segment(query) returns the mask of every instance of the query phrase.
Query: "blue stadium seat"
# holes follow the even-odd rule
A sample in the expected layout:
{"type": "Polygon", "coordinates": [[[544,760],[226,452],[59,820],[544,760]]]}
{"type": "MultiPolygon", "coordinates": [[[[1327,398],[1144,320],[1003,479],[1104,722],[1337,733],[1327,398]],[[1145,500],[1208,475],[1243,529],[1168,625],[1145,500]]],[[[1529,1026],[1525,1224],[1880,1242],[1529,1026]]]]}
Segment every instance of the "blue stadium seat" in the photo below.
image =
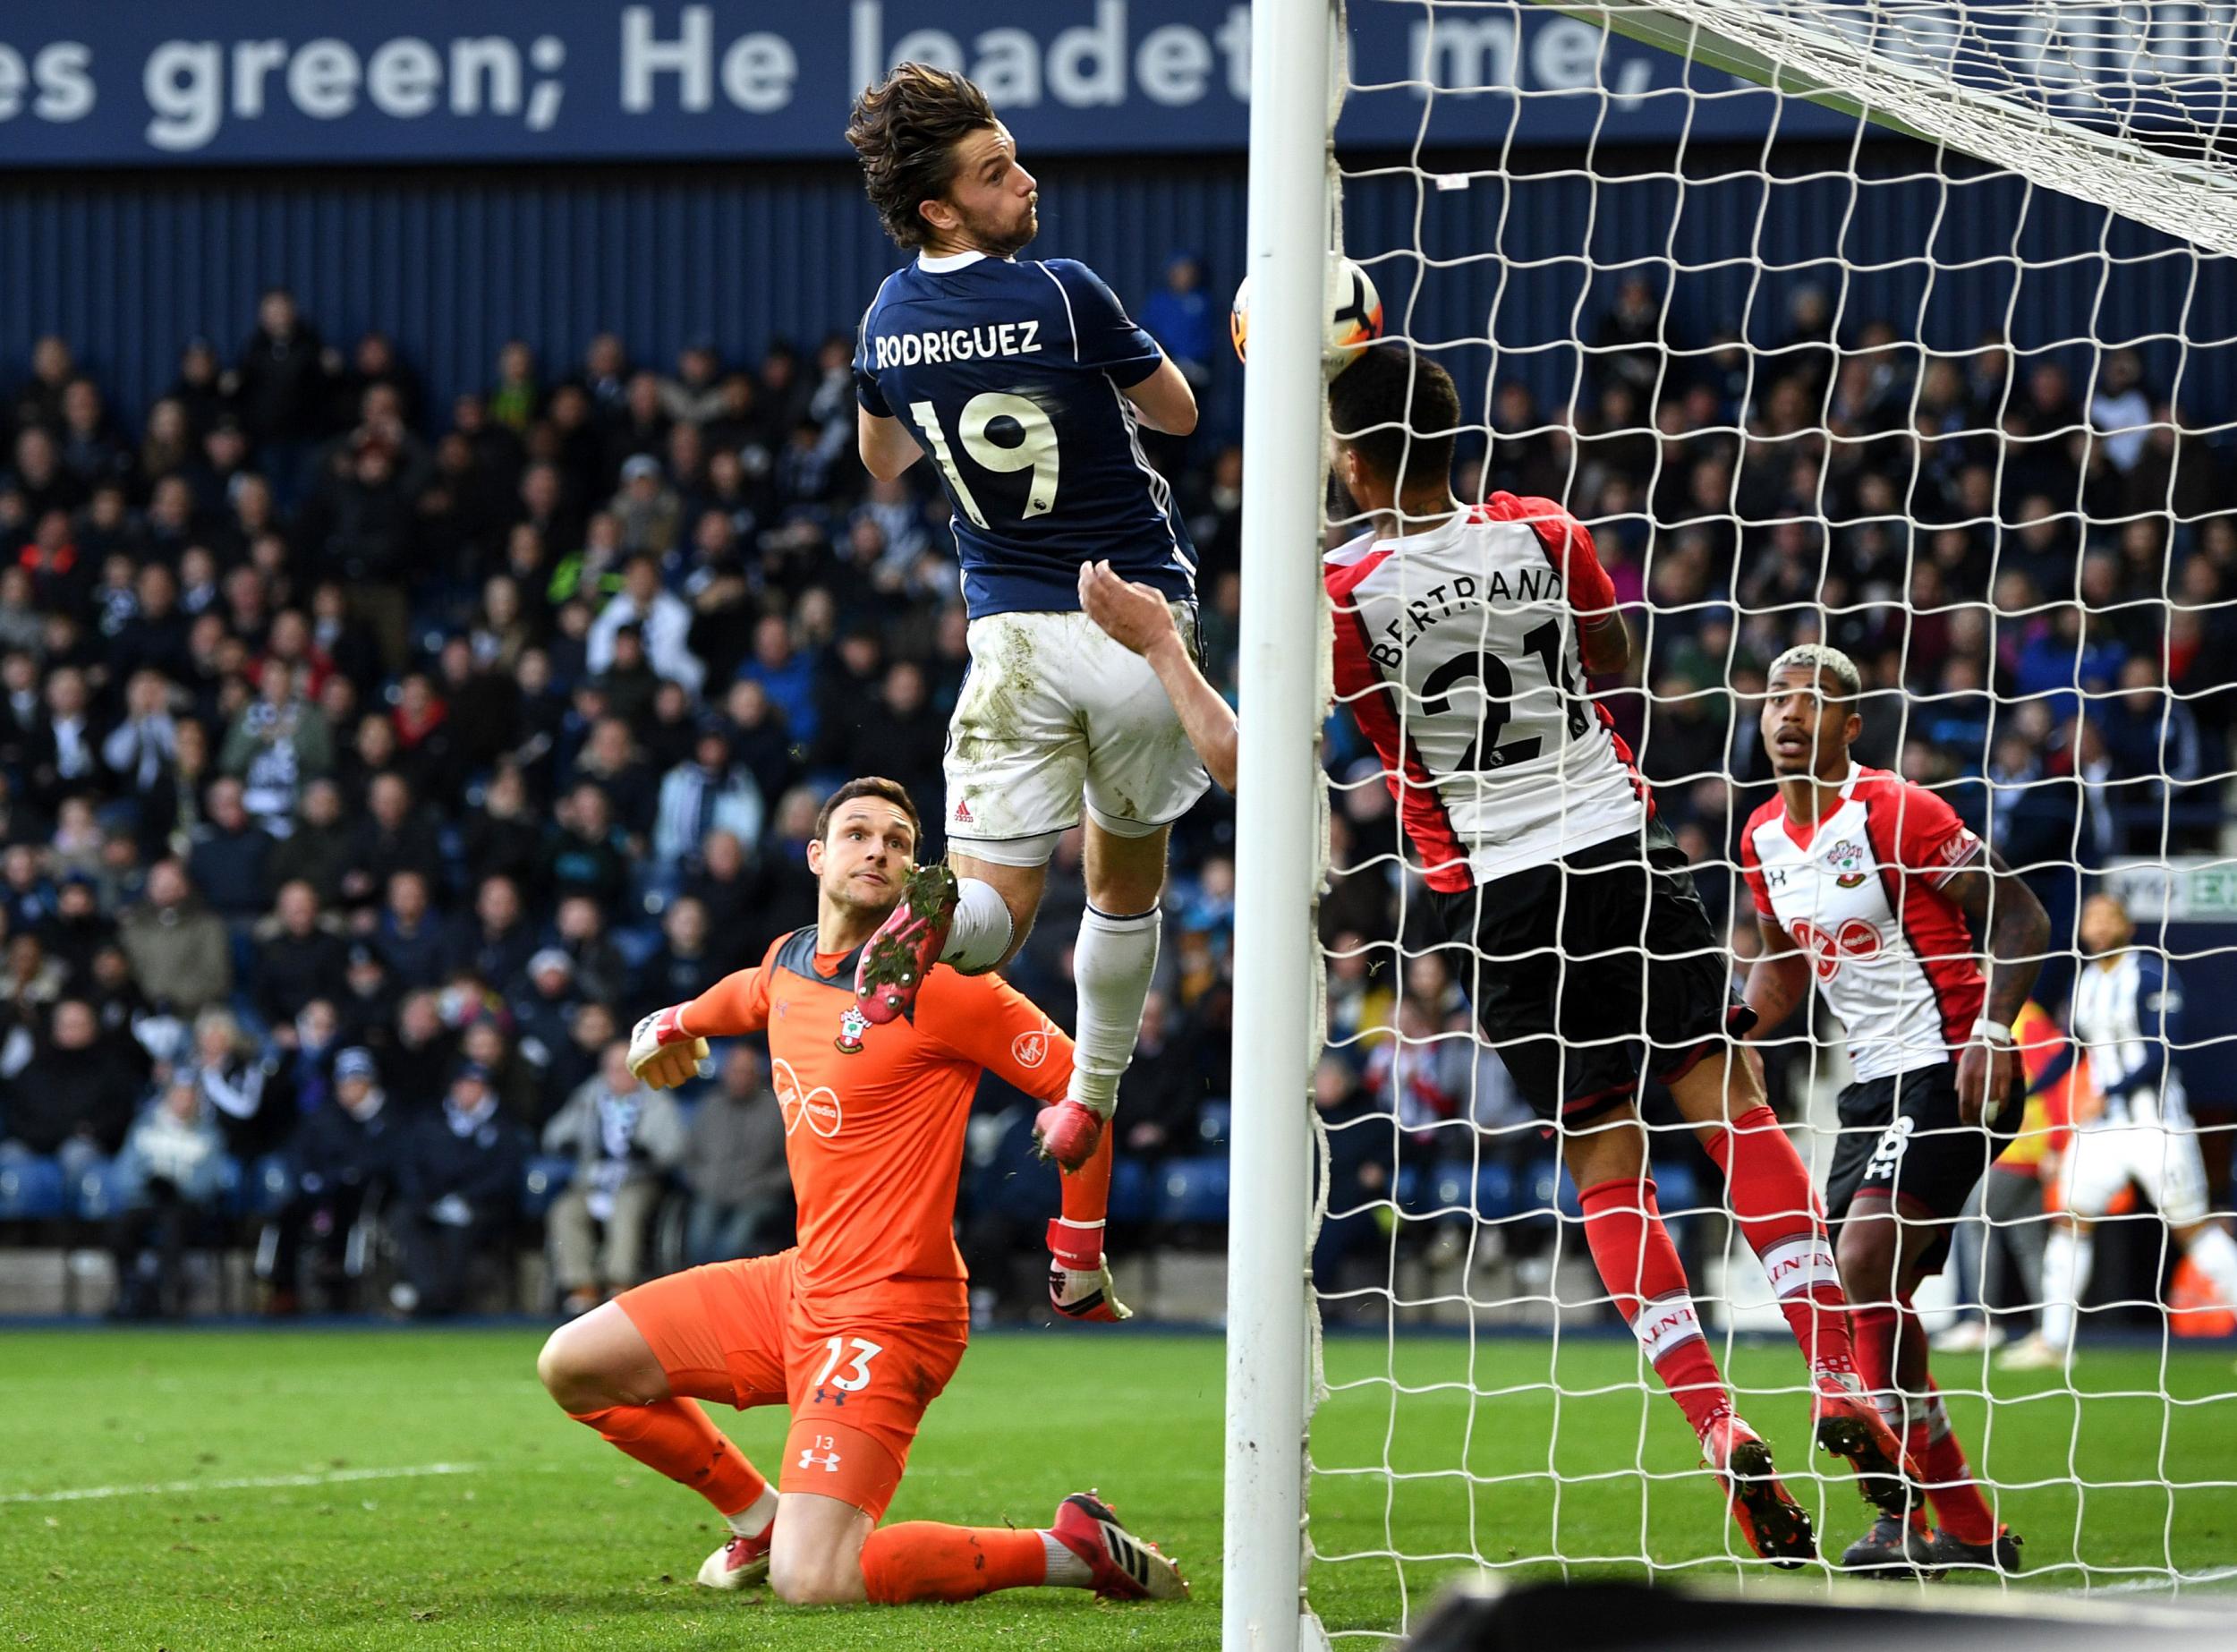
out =
{"type": "Polygon", "coordinates": [[[1463,1159],[1441,1162],[1432,1169],[1432,1203],[1435,1207],[1472,1210],[1478,1221],[1501,1221],[1516,1213],[1518,1207],[1513,1172],[1504,1162],[1492,1162],[1476,1166],[1463,1159]]]}
{"type": "Polygon", "coordinates": [[[1153,1200],[1152,1179],[1149,1168],[1138,1158],[1124,1155],[1114,1157],[1108,1207],[1109,1220],[1118,1222],[1142,1222],[1150,1218],[1153,1200]]]}
{"type": "Polygon", "coordinates": [[[1161,1168],[1161,1178],[1153,1216],[1159,1222],[1178,1224],[1203,1224],[1224,1222],[1227,1213],[1230,1167],[1224,1157],[1168,1160],[1161,1168]]]}
{"type": "Polygon", "coordinates": [[[1199,1111],[1197,1126],[1198,1135],[1205,1146],[1218,1148],[1224,1151],[1229,1140],[1232,1114],[1232,1103],[1228,1098],[1212,1098],[1203,1103],[1199,1111]]]}
{"type": "Polygon", "coordinates": [[[256,1160],[243,1178],[241,1200],[247,1214],[261,1219],[276,1213],[293,1196],[296,1186],[293,1166],[285,1154],[271,1153],[256,1160]]]}
{"type": "Polygon", "coordinates": [[[65,1206],[64,1179],[58,1162],[49,1158],[32,1158],[0,1166],[0,1220],[47,1220],[62,1215],[65,1206]]]}
{"type": "Polygon", "coordinates": [[[570,1155],[538,1155],[531,1160],[523,1178],[522,1207],[523,1215],[532,1218],[541,1218],[557,1196],[570,1184],[577,1162],[570,1155]]]}
{"type": "Polygon", "coordinates": [[[106,1220],[129,1209],[137,1190],[132,1178],[116,1160],[110,1160],[81,1174],[70,1192],[75,1213],[85,1220],[106,1220]]]}

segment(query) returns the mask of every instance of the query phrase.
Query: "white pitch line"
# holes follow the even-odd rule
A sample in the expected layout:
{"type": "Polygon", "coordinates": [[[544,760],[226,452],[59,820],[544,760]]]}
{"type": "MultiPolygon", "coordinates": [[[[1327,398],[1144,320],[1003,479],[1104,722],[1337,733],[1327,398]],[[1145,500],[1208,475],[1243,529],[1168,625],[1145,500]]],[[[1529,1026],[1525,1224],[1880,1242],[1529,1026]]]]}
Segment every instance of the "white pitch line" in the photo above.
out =
{"type": "Polygon", "coordinates": [[[266,1488],[308,1487],[387,1479],[463,1475],[482,1472],[482,1464],[440,1462],[424,1465],[343,1469],[298,1474],[95,1486],[37,1493],[0,1493],[0,1504],[57,1503],[138,1495],[188,1494],[207,1491],[266,1488]]]}
{"type": "Polygon", "coordinates": [[[2173,1593],[2177,1588],[2186,1588],[2227,1581],[2237,1578],[2237,1566],[2225,1566],[2194,1574],[2180,1574],[2174,1577],[2135,1579],[2090,1588],[2088,1594],[2173,1593]]]}

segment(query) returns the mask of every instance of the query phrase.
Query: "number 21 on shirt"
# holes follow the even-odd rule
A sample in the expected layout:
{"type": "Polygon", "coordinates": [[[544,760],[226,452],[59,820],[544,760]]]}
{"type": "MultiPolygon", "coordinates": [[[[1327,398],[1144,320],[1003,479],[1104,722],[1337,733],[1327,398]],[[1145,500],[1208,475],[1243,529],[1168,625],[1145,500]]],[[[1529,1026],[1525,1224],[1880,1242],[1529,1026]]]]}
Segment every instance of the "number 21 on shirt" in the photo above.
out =
{"type": "MultiPolygon", "coordinates": [[[[989,391],[975,396],[964,404],[957,423],[957,437],[964,454],[983,471],[995,473],[1032,473],[1021,516],[1026,520],[1050,513],[1056,506],[1059,473],[1057,433],[1050,417],[1029,397],[1013,393],[989,391]],[[998,421],[1008,421],[1021,434],[1014,443],[997,440],[991,429],[998,421]]],[[[973,524],[986,528],[988,520],[965,477],[933,403],[921,400],[910,404],[910,413],[923,435],[934,458],[973,524]]]]}

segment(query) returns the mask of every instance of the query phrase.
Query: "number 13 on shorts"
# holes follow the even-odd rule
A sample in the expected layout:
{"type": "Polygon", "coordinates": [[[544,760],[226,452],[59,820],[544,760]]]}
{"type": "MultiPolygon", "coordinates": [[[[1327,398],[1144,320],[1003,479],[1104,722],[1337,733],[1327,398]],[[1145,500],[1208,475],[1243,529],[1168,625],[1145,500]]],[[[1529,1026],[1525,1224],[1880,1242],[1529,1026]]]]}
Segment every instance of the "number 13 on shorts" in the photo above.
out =
{"type": "Polygon", "coordinates": [[[871,1381],[870,1364],[883,1350],[881,1345],[863,1338],[834,1336],[826,1340],[827,1358],[812,1383],[819,1401],[827,1387],[846,1393],[860,1392],[871,1381]]]}

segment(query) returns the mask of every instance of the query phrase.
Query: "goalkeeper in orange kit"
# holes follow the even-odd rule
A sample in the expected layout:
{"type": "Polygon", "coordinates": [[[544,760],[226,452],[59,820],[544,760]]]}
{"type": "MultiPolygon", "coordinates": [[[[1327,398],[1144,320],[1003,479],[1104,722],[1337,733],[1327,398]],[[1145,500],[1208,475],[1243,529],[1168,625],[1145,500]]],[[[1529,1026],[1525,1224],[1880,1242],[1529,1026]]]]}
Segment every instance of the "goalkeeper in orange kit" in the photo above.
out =
{"type": "MultiPolygon", "coordinates": [[[[1070,1040],[1000,978],[931,969],[908,1017],[874,1026],[860,1013],[855,990],[856,954],[906,893],[930,875],[913,866],[919,818],[905,789],[890,780],[861,778],[840,788],[824,805],[806,859],[819,883],[818,923],[778,941],[756,967],[732,975],[696,999],[645,1018],[632,1037],[631,1068],[656,1088],[689,1077],[712,1038],[766,1031],[798,1210],[798,1246],[777,1256],[702,1266],[638,1287],[553,1333],[539,1358],[539,1376],[561,1407],[629,1455],[707,1497],[733,1534],[700,1570],[702,1584],[735,1589],[764,1580],[792,1604],[952,1602],[1008,1588],[1076,1587],[1120,1599],[1178,1599],[1187,1588],[1172,1562],[1127,1532],[1092,1494],[1066,1497],[1048,1529],[976,1529],[911,1521],[880,1529],[924,1410],[955,1373],[968,1339],[966,1274],[951,1230],[967,1112],[983,1069],[1047,1102],[1064,1097],[1073,1060],[1070,1040]],[[789,1407],[793,1418],[774,1487],[692,1401],[789,1407]]],[[[1110,1171],[1107,1136],[1099,1153],[1064,1181],[1065,1219],[1099,1228],[1110,1171]]]]}

